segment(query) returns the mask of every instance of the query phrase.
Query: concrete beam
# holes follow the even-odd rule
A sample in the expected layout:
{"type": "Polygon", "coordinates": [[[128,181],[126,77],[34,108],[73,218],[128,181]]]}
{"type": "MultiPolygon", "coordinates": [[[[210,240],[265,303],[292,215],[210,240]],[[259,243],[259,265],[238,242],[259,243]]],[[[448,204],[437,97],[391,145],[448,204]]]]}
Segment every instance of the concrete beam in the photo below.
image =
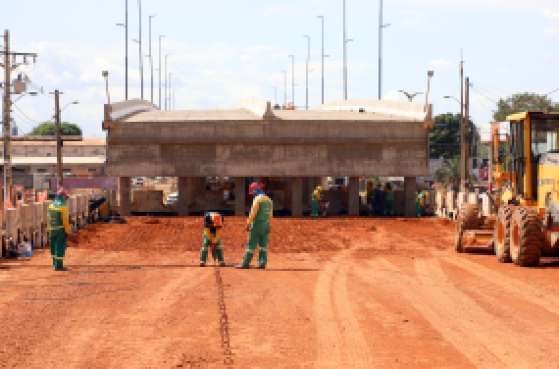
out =
{"type": "Polygon", "coordinates": [[[416,209],[417,185],[415,177],[404,177],[404,187],[405,209],[405,217],[416,217],[416,209]]]}
{"type": "Polygon", "coordinates": [[[239,178],[235,178],[235,215],[240,216],[244,216],[246,209],[246,198],[247,190],[245,186],[245,180],[244,176],[239,178]]]}
{"type": "Polygon", "coordinates": [[[292,216],[297,217],[303,217],[303,178],[298,177],[291,179],[291,208],[292,216]]]}
{"type": "Polygon", "coordinates": [[[120,205],[120,216],[129,216],[131,209],[131,181],[130,177],[119,177],[119,183],[120,205]]]}
{"type": "Polygon", "coordinates": [[[359,177],[350,177],[348,187],[348,212],[350,216],[359,216],[360,205],[359,188],[359,177]]]}

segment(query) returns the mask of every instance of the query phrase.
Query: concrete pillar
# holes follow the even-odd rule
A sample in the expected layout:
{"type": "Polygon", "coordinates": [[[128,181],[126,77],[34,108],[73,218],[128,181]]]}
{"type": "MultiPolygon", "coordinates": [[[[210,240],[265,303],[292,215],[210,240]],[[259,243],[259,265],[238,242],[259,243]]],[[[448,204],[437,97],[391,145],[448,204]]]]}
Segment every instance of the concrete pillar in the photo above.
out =
{"type": "Polygon", "coordinates": [[[350,177],[348,185],[348,212],[350,216],[359,216],[360,205],[359,188],[359,177],[350,177]]]}
{"type": "Polygon", "coordinates": [[[178,194],[177,211],[180,216],[188,216],[190,213],[190,204],[192,199],[193,183],[193,178],[185,177],[178,177],[178,194]]]}
{"type": "Polygon", "coordinates": [[[131,181],[130,177],[119,177],[119,184],[120,206],[120,216],[129,216],[131,209],[131,181]]]}
{"type": "Polygon", "coordinates": [[[303,217],[303,178],[290,178],[291,186],[291,208],[292,216],[297,217],[303,217]]]}
{"type": "Polygon", "coordinates": [[[235,178],[235,215],[240,216],[244,216],[245,214],[247,189],[245,187],[245,177],[235,178]]]}
{"type": "Polygon", "coordinates": [[[405,217],[416,217],[416,199],[417,195],[416,194],[417,190],[416,177],[404,177],[404,187],[405,209],[405,217]]]}

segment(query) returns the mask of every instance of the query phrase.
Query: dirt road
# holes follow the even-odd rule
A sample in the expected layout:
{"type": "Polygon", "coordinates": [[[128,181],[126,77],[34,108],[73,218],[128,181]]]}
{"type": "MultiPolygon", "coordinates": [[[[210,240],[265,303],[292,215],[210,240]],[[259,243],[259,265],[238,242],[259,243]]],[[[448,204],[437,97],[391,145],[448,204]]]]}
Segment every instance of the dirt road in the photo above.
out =
{"type": "MultiPolygon", "coordinates": [[[[408,368],[559,368],[559,264],[549,263],[535,270],[497,264],[490,255],[457,255],[450,249],[453,231],[452,223],[433,219],[414,220],[332,219],[319,221],[278,219],[274,223],[269,269],[265,271],[206,268],[197,267],[197,252],[201,237],[201,220],[192,218],[173,219],[135,218],[125,225],[94,225],[83,231],[67,255],[68,272],[51,272],[47,253],[39,253],[30,261],[0,261],[0,308],[3,313],[0,334],[0,368],[408,368]]],[[[224,240],[227,260],[230,264],[240,260],[245,236],[240,218],[227,218],[224,240]]]]}

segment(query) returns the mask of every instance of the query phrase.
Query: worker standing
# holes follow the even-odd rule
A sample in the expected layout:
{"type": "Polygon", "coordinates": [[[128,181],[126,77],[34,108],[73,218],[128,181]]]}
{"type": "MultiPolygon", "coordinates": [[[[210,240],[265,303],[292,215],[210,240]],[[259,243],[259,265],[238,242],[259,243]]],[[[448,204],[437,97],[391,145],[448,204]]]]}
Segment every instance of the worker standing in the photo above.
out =
{"type": "Polygon", "coordinates": [[[53,269],[56,271],[64,271],[64,266],[63,262],[65,255],[67,243],[67,235],[71,235],[71,227],[69,221],[69,216],[66,201],[68,197],[65,191],[61,188],[58,192],[53,203],[48,207],[48,221],[50,236],[50,249],[53,261],[53,269]]]}
{"type": "Polygon", "coordinates": [[[200,267],[205,267],[208,256],[208,251],[211,250],[213,260],[221,267],[225,266],[224,255],[221,239],[221,235],[223,226],[223,219],[220,213],[214,212],[207,212],[204,217],[204,226],[202,247],[200,253],[200,267]]]}
{"type": "Polygon", "coordinates": [[[267,254],[268,250],[269,236],[271,229],[271,222],[273,215],[273,202],[265,193],[262,188],[262,184],[253,181],[249,188],[249,195],[253,197],[253,201],[246,227],[248,234],[249,232],[247,247],[242,262],[236,267],[240,269],[248,269],[250,265],[256,247],[260,246],[257,266],[260,269],[265,269],[267,264],[267,254]]]}
{"type": "Polygon", "coordinates": [[[311,198],[311,217],[315,218],[319,217],[320,213],[320,203],[322,199],[322,195],[323,189],[321,186],[317,186],[313,192],[311,198]]]}

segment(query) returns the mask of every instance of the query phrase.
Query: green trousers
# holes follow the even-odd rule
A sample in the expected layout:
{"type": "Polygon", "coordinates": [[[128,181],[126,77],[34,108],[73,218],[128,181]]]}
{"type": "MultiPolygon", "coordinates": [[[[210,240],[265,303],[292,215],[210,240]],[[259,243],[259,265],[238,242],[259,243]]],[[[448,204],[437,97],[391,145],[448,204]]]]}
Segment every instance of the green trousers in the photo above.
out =
{"type": "Polygon", "coordinates": [[[53,270],[63,270],[64,268],[63,261],[65,256],[66,248],[66,235],[64,229],[59,229],[50,232],[50,248],[51,254],[53,261],[53,270]]]}
{"type": "Polygon", "coordinates": [[[311,202],[311,217],[319,217],[320,213],[320,204],[318,200],[312,199],[311,202]]]}
{"type": "Polygon", "coordinates": [[[258,268],[265,268],[267,264],[267,256],[269,237],[270,230],[270,226],[268,223],[260,224],[255,222],[252,227],[249,233],[247,247],[243,258],[242,265],[244,267],[248,267],[250,264],[256,248],[259,245],[258,268]]]}
{"type": "MultiPolygon", "coordinates": [[[[211,244],[209,239],[204,235],[203,240],[202,247],[200,251],[200,264],[206,264],[209,250],[211,244]]],[[[220,265],[225,264],[224,259],[224,254],[222,246],[221,241],[218,241],[214,248],[212,250],[212,256],[214,260],[217,260],[220,265]]]]}

